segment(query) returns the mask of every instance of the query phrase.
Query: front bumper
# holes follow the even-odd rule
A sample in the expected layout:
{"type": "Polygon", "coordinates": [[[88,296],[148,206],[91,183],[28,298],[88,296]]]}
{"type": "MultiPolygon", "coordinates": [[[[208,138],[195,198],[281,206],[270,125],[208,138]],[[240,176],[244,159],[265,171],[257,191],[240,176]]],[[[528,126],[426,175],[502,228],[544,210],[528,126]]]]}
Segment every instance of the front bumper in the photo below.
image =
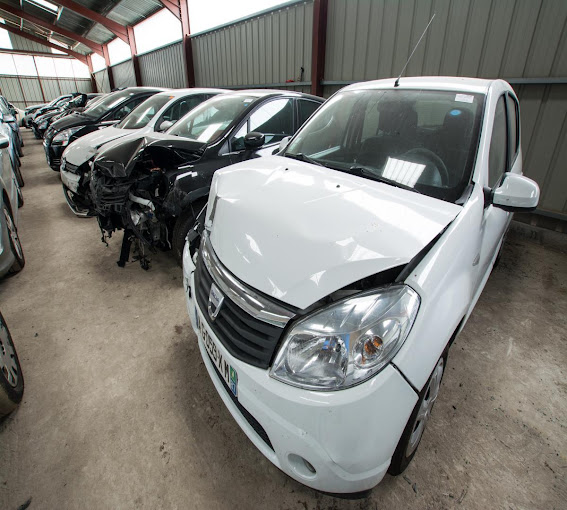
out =
{"type": "Polygon", "coordinates": [[[46,156],[47,164],[55,171],[60,171],[61,158],[64,151],[66,147],[58,145],[52,145],[48,140],[44,139],[43,145],[46,156]]]}
{"type": "Polygon", "coordinates": [[[202,358],[218,393],[236,421],[252,442],[274,465],[299,482],[321,491],[339,493],[351,493],[367,490],[379,483],[387,471],[395,448],[417,400],[417,395],[397,370],[390,366],[364,384],[345,390],[333,392],[314,392],[290,386],[270,378],[268,371],[251,366],[231,356],[209,326],[207,320],[194,299],[194,267],[186,245],[183,257],[184,286],[187,308],[193,328],[197,335],[202,358]],[[204,345],[202,336],[197,326],[198,319],[215,343],[224,363],[228,363],[238,374],[237,397],[234,397],[215,367],[204,345]]]}

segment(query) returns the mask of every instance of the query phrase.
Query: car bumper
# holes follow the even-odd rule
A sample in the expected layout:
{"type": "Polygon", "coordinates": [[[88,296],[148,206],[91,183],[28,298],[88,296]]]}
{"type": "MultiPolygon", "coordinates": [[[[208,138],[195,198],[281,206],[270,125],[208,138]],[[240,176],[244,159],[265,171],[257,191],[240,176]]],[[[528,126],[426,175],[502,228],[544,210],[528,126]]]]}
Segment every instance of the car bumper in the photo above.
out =
{"type": "Polygon", "coordinates": [[[396,369],[390,365],[368,382],[349,389],[333,392],[314,392],[290,386],[271,378],[268,371],[251,366],[231,356],[213,332],[194,298],[194,266],[185,247],[184,253],[184,285],[187,309],[197,337],[202,358],[218,393],[238,424],[259,450],[275,465],[297,481],[318,490],[336,493],[353,493],[370,489],[380,482],[387,470],[402,432],[417,401],[417,395],[396,369]],[[227,364],[237,372],[237,396],[233,395],[205,347],[198,321],[212,339],[222,359],[221,371],[227,364]]]}
{"type": "MultiPolygon", "coordinates": [[[[3,217],[0,220],[0,277],[4,276],[10,269],[15,262],[15,258],[10,248],[10,240],[8,230],[3,217]]],[[[2,205],[2,201],[0,196],[0,206],[2,205]]],[[[2,215],[2,211],[0,209],[0,215],[2,215]]]]}
{"type": "Polygon", "coordinates": [[[60,171],[61,157],[64,151],[65,147],[61,146],[55,146],[51,144],[44,140],[43,146],[46,155],[46,159],[48,164],[54,171],[60,171]]]}

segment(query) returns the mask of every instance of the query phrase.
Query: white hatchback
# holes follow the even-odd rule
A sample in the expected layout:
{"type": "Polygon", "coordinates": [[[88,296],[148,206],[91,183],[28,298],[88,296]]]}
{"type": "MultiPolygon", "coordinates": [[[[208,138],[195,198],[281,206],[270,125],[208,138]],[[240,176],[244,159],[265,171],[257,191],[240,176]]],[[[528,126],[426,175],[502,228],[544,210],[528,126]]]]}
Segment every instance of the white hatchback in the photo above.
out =
{"type": "Polygon", "coordinates": [[[329,99],[277,155],[246,161],[217,172],[212,184],[199,253],[191,258],[187,243],[184,254],[184,282],[188,311],[199,340],[200,353],[218,392],[240,427],[267,458],[290,476],[311,487],[332,493],[351,493],[371,489],[387,473],[400,474],[414,456],[439,391],[451,343],[467,321],[497,259],[513,211],[535,209],[539,198],[538,185],[522,175],[518,99],[506,81],[436,77],[432,78],[402,78],[396,87],[393,79],[361,83],[344,88],[329,99]]]}

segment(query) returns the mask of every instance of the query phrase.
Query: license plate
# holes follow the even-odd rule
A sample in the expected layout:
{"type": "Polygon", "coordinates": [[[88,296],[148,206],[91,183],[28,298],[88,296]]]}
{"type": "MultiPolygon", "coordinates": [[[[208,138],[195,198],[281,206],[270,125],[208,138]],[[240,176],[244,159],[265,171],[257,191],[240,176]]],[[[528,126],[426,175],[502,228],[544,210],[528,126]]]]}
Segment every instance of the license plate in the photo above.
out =
{"type": "Polygon", "coordinates": [[[213,363],[228,387],[234,396],[238,398],[238,376],[237,372],[226,360],[217,346],[215,341],[209,334],[203,322],[200,318],[198,312],[196,312],[196,316],[197,324],[203,344],[212,362],[213,363]]]}

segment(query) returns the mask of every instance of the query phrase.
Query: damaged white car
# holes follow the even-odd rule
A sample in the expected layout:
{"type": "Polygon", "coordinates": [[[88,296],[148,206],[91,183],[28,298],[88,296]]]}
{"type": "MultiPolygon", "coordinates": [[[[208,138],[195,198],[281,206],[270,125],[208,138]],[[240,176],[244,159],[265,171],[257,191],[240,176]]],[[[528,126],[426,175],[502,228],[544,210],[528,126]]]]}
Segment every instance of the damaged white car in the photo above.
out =
{"type": "Polygon", "coordinates": [[[400,474],[413,458],[438,395],[450,345],[465,324],[495,264],[513,211],[535,209],[539,199],[538,185],[522,175],[518,99],[506,81],[438,77],[383,80],[352,85],[333,95],[277,155],[246,161],[217,172],[212,183],[199,252],[192,258],[188,242],[184,254],[184,280],[188,311],[199,342],[200,351],[216,389],[240,427],[269,460],[294,479],[315,489],[335,493],[351,493],[372,489],[387,473],[400,474]]]}

